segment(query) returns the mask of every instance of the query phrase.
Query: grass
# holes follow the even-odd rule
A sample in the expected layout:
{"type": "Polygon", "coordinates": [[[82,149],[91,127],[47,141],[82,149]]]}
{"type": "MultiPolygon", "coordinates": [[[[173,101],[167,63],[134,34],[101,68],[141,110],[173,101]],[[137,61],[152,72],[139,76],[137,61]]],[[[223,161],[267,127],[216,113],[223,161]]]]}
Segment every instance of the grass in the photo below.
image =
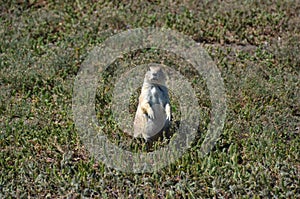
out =
{"type": "MultiPolygon", "coordinates": [[[[58,1],[2,1],[0,8],[0,157],[0,198],[25,198],[29,197],[44,198],[192,198],[300,198],[299,178],[300,174],[299,154],[300,148],[300,83],[299,79],[300,21],[299,15],[300,5],[298,1],[233,1],[227,2],[201,1],[138,1],[58,1]],[[179,160],[155,173],[135,174],[124,173],[107,167],[100,161],[95,160],[80,141],[72,116],[72,91],[74,80],[81,65],[92,48],[101,44],[106,38],[130,28],[145,27],[149,26],[166,27],[186,34],[198,42],[208,51],[220,70],[225,83],[228,110],[223,132],[212,151],[206,156],[200,156],[201,136],[179,160]]],[[[181,71],[193,84],[203,113],[198,130],[205,131],[209,120],[210,103],[205,82],[195,75],[191,68],[176,56],[162,52],[143,52],[124,56],[116,62],[126,67],[159,59],[168,65],[183,66],[181,71]]],[[[116,128],[109,116],[98,111],[98,120],[108,121],[104,129],[114,143],[121,143],[131,139],[120,132],[116,134],[116,128]]],[[[99,107],[109,104],[109,96],[99,95],[99,107]]]]}

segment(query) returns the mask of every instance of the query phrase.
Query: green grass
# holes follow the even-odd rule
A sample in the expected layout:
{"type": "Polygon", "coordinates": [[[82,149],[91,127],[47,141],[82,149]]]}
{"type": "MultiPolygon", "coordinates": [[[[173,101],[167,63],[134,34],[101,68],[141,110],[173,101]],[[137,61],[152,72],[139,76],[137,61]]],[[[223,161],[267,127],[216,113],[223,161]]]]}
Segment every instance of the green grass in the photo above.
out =
{"type": "MultiPolygon", "coordinates": [[[[46,198],[175,198],[300,198],[300,129],[300,54],[300,3],[296,1],[235,1],[216,3],[212,1],[157,1],[99,1],[36,1],[3,1],[0,6],[0,198],[25,198],[29,197],[46,198]],[[138,174],[127,174],[107,167],[101,162],[94,159],[81,142],[73,120],[72,111],[72,89],[76,75],[89,51],[109,37],[130,28],[149,27],[166,27],[186,34],[198,42],[208,51],[220,70],[225,84],[227,99],[227,115],[222,135],[211,152],[203,157],[199,151],[203,137],[199,136],[188,152],[173,164],[154,173],[138,174]]],[[[166,65],[184,66],[180,70],[193,84],[202,112],[199,131],[204,132],[209,122],[210,101],[205,83],[184,61],[174,55],[163,52],[144,52],[125,56],[116,62],[126,67],[157,60],[163,60],[166,65]]],[[[122,144],[132,139],[119,132],[108,114],[109,94],[98,96],[98,106],[107,108],[97,112],[98,119],[106,122],[105,131],[113,142],[122,144]]],[[[115,80],[108,77],[107,87],[115,80]]]]}

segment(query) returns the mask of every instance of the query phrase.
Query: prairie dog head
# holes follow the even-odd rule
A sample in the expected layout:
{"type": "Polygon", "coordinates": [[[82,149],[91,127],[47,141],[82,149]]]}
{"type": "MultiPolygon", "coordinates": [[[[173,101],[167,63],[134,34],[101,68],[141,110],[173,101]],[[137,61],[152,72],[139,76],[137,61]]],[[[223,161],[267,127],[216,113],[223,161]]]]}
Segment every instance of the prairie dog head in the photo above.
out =
{"type": "Polygon", "coordinates": [[[165,85],[166,77],[162,69],[160,68],[162,67],[156,66],[150,66],[149,69],[146,74],[145,77],[144,81],[147,83],[156,84],[165,85]]]}

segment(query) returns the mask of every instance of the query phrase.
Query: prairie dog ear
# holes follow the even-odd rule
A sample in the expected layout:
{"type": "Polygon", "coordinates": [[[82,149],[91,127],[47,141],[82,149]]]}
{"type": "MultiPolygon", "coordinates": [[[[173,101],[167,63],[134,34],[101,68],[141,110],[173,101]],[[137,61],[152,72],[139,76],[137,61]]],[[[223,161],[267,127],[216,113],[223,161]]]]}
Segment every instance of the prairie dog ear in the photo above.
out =
{"type": "Polygon", "coordinates": [[[161,67],[157,66],[150,66],[149,69],[151,72],[158,72],[162,71],[161,67]]]}

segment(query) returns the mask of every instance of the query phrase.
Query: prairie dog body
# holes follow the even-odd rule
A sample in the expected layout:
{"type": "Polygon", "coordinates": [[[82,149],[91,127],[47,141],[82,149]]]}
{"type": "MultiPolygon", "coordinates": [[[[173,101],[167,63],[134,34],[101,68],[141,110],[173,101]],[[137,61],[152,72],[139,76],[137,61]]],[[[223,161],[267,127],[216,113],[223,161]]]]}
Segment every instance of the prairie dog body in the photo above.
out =
{"type": "Polygon", "coordinates": [[[150,66],[149,72],[147,71],[139,98],[139,102],[137,110],[134,121],[134,137],[138,137],[142,136],[146,141],[148,141],[157,134],[168,128],[171,118],[171,113],[170,102],[167,88],[165,83],[166,79],[165,74],[159,66],[150,66]]]}

